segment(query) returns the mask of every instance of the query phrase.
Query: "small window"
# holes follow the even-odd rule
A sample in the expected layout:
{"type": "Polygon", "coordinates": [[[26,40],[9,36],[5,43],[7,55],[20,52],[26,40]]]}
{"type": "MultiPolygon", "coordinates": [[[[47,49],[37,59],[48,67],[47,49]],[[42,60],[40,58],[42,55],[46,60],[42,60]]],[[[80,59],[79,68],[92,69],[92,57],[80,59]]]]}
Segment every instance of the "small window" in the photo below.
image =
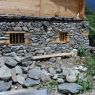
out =
{"type": "Polygon", "coordinates": [[[65,43],[68,43],[70,38],[69,37],[68,33],[63,32],[59,32],[57,35],[50,43],[61,43],[59,44],[63,43],[61,44],[65,43]]]}
{"type": "Polygon", "coordinates": [[[64,42],[64,43],[68,42],[68,37],[67,33],[61,32],[59,34],[59,40],[60,42],[64,42]]]}
{"type": "Polygon", "coordinates": [[[10,33],[10,44],[14,44],[25,43],[24,34],[25,33],[10,33]]]}

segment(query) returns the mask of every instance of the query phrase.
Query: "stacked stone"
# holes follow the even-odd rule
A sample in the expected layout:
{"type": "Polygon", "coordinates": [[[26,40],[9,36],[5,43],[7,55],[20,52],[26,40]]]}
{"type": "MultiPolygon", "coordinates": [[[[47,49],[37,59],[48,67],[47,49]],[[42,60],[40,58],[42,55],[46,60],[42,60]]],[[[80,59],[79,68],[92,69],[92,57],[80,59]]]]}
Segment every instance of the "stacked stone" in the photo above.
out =
{"type": "MultiPolygon", "coordinates": [[[[42,83],[45,83],[52,80],[56,81],[58,84],[58,88],[59,92],[64,93],[78,93],[80,90],[81,86],[75,83],[77,79],[77,75],[80,74],[80,71],[73,67],[71,68],[67,67],[66,68],[64,64],[70,64],[75,62],[75,59],[77,59],[76,62],[77,62],[81,59],[79,58],[69,58],[61,60],[58,58],[51,58],[48,60],[41,60],[37,61],[32,60],[32,56],[31,55],[25,56],[19,56],[14,52],[10,52],[12,53],[5,53],[5,55],[0,57],[0,92],[9,90],[18,89],[34,87],[36,86],[38,88],[40,87],[36,85],[38,85],[42,83]],[[72,88],[73,86],[73,90],[72,88]]],[[[83,67],[79,68],[85,71],[87,69],[83,69],[83,67]]]]}
{"type": "Polygon", "coordinates": [[[7,21],[6,22],[4,21],[0,22],[0,37],[4,36],[5,32],[10,31],[21,31],[19,32],[23,31],[28,32],[30,33],[29,38],[31,43],[30,44],[30,48],[32,55],[36,55],[49,54],[57,52],[59,53],[60,52],[68,52],[72,50],[74,48],[78,48],[82,47],[83,48],[87,48],[89,45],[89,40],[87,36],[83,36],[82,33],[84,32],[88,32],[89,30],[87,26],[89,24],[85,21],[80,21],[68,20],[68,17],[67,19],[59,21],[60,20],[34,20],[22,21],[24,20],[10,21],[11,22],[7,21]],[[58,36],[59,32],[64,32],[68,33],[70,40],[68,43],[61,44],[59,43],[52,43],[50,42],[54,42],[58,36]]]}

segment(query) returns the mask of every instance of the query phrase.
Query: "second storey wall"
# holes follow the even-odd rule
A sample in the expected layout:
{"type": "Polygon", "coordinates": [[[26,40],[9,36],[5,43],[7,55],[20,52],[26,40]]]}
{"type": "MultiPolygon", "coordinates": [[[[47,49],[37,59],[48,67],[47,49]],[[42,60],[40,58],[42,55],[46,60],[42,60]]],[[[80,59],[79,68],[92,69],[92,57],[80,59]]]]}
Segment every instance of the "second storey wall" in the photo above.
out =
{"type": "Polygon", "coordinates": [[[63,17],[61,16],[68,17],[76,17],[79,12],[79,16],[82,17],[84,16],[84,0],[0,0],[0,15],[19,15],[26,16],[24,15],[29,16],[36,16],[40,17],[38,16],[49,17],[59,16],[63,17]]]}

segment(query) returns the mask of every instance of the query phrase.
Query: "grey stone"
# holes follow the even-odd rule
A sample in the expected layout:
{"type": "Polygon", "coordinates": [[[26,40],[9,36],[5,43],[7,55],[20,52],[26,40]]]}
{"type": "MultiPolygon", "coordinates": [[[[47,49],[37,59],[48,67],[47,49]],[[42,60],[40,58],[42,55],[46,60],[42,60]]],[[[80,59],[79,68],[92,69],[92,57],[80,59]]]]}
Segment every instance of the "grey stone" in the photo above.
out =
{"type": "Polygon", "coordinates": [[[14,49],[18,50],[23,49],[25,49],[25,46],[21,45],[12,45],[11,47],[12,51],[14,49]]]}
{"type": "Polygon", "coordinates": [[[20,66],[16,66],[15,69],[16,74],[22,74],[22,70],[20,66]]]}
{"type": "Polygon", "coordinates": [[[53,78],[54,80],[58,78],[58,74],[55,74],[53,78]]]}
{"type": "Polygon", "coordinates": [[[5,64],[5,60],[4,57],[0,57],[0,67],[4,65],[5,64]]]}
{"type": "Polygon", "coordinates": [[[49,67],[49,72],[51,76],[54,76],[56,74],[56,70],[55,69],[51,67],[50,69],[49,67]]]}
{"type": "Polygon", "coordinates": [[[20,62],[20,59],[15,52],[12,52],[5,55],[7,55],[13,57],[16,61],[20,62]]]}
{"type": "Polygon", "coordinates": [[[64,81],[62,78],[58,78],[57,81],[60,85],[61,84],[65,82],[64,81]]]}
{"type": "Polygon", "coordinates": [[[28,31],[30,30],[26,27],[22,27],[23,31],[29,32],[28,31]]]}
{"type": "Polygon", "coordinates": [[[17,82],[17,78],[15,69],[13,67],[12,72],[12,77],[11,77],[13,82],[17,82]]]}
{"type": "Polygon", "coordinates": [[[5,64],[11,67],[15,67],[18,63],[13,57],[6,57],[5,61],[6,59],[5,64]]]}
{"type": "Polygon", "coordinates": [[[44,82],[51,80],[50,75],[45,69],[42,69],[41,72],[42,72],[41,77],[41,81],[44,82]]]}
{"type": "Polygon", "coordinates": [[[31,62],[32,60],[32,54],[31,56],[30,54],[20,59],[20,60],[25,66],[25,64],[29,65],[27,64],[30,64],[30,60],[31,62]],[[22,62],[29,62],[29,63],[24,63],[22,62]]]}
{"type": "Polygon", "coordinates": [[[40,79],[42,74],[43,74],[41,70],[38,68],[33,69],[29,70],[29,77],[33,79],[40,79]]]}
{"type": "Polygon", "coordinates": [[[23,67],[24,66],[28,66],[32,64],[34,62],[30,61],[26,61],[22,62],[23,67]]]}
{"type": "Polygon", "coordinates": [[[52,49],[50,47],[46,47],[45,50],[47,52],[48,52],[52,49]]]}
{"type": "Polygon", "coordinates": [[[28,73],[29,67],[29,66],[25,67],[21,67],[23,72],[24,73],[28,73]]]}
{"type": "Polygon", "coordinates": [[[43,54],[46,52],[43,50],[38,50],[34,53],[43,54]]]}
{"type": "Polygon", "coordinates": [[[64,94],[65,93],[70,93],[74,94],[79,92],[81,88],[81,86],[75,83],[65,83],[58,85],[58,88],[59,92],[64,94]]]}
{"type": "Polygon", "coordinates": [[[56,62],[56,58],[50,58],[50,60],[48,61],[55,62],[56,62]]]}
{"type": "Polygon", "coordinates": [[[22,28],[20,27],[14,27],[14,30],[17,31],[22,31],[22,28]]]}
{"type": "Polygon", "coordinates": [[[17,75],[17,82],[21,84],[22,86],[25,82],[25,77],[24,79],[23,75],[17,75]]]}
{"type": "Polygon", "coordinates": [[[3,79],[9,79],[12,75],[12,70],[5,66],[2,66],[0,69],[0,78],[3,79]]]}
{"type": "Polygon", "coordinates": [[[39,43],[32,43],[32,46],[37,47],[35,46],[39,46],[39,43]]]}
{"type": "Polygon", "coordinates": [[[61,68],[60,67],[56,69],[57,74],[58,73],[61,73],[61,68]]]}
{"type": "Polygon", "coordinates": [[[24,85],[27,87],[31,87],[35,85],[38,85],[40,82],[40,80],[36,80],[29,78],[28,77],[25,81],[24,85]]]}
{"type": "Polygon", "coordinates": [[[0,83],[0,92],[5,91],[7,91],[11,88],[12,82],[5,82],[3,83],[4,82],[0,83]]]}
{"type": "Polygon", "coordinates": [[[23,22],[20,21],[17,25],[17,26],[22,27],[23,27],[23,22]]]}
{"type": "Polygon", "coordinates": [[[2,53],[6,53],[4,54],[9,53],[12,51],[10,49],[6,48],[7,49],[4,49],[3,48],[2,53]]]}
{"type": "Polygon", "coordinates": [[[10,23],[12,27],[15,27],[16,26],[15,22],[12,22],[10,23]]]}
{"type": "Polygon", "coordinates": [[[0,95],[48,95],[48,93],[47,89],[38,90],[32,89],[20,89],[22,90],[17,90],[5,92],[1,92],[0,95]]]}

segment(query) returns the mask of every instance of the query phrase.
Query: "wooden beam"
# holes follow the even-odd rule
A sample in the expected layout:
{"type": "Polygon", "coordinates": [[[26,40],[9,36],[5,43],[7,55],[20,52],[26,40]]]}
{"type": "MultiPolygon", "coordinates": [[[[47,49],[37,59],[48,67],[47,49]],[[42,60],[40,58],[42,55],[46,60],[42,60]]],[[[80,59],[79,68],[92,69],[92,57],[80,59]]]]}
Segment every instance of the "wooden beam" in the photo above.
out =
{"type": "Polygon", "coordinates": [[[44,59],[48,58],[57,57],[68,56],[72,56],[72,54],[70,53],[60,53],[56,54],[46,55],[34,56],[33,57],[34,60],[39,59],[44,59]]]}

